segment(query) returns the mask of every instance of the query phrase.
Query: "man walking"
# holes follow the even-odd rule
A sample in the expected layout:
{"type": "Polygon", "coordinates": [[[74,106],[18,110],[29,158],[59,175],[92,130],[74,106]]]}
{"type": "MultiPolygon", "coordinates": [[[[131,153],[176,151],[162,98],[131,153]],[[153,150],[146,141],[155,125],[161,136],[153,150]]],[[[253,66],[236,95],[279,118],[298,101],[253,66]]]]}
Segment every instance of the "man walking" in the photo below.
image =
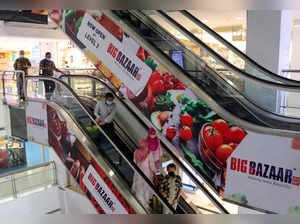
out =
{"type": "MultiPolygon", "coordinates": [[[[19,57],[15,60],[14,65],[14,69],[17,70],[23,71],[26,77],[28,74],[28,68],[32,67],[31,66],[31,63],[29,59],[24,56],[25,54],[24,50],[20,50],[19,55],[19,57]]],[[[24,81],[22,76],[17,76],[17,78],[19,82],[19,87],[18,87],[21,100],[24,100],[24,96],[23,83],[24,81]]]]}
{"type": "MultiPolygon", "coordinates": [[[[53,77],[54,73],[54,71],[61,72],[59,73],[66,74],[60,70],[56,68],[55,64],[51,59],[51,53],[49,52],[48,51],[45,55],[45,59],[41,60],[40,63],[39,67],[40,71],[40,75],[49,77],[53,77]]],[[[53,93],[55,89],[55,85],[54,81],[48,80],[44,80],[45,90],[46,95],[46,99],[48,99],[49,100],[53,93]]]]}

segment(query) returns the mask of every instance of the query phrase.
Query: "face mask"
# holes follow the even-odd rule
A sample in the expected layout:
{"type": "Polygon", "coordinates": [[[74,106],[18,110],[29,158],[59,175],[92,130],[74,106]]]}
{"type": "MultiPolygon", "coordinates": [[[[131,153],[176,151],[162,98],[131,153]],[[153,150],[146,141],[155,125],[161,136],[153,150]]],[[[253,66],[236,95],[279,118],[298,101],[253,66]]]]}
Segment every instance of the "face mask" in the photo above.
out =
{"type": "Polygon", "coordinates": [[[24,58],[24,55],[20,55],[21,58],[24,58]]]}
{"type": "Polygon", "coordinates": [[[46,59],[49,61],[52,59],[47,57],[46,59]]]}
{"type": "Polygon", "coordinates": [[[114,102],[111,101],[106,101],[107,104],[110,105],[114,102]]]}
{"type": "Polygon", "coordinates": [[[175,172],[172,171],[167,174],[171,177],[175,177],[175,172]]]}

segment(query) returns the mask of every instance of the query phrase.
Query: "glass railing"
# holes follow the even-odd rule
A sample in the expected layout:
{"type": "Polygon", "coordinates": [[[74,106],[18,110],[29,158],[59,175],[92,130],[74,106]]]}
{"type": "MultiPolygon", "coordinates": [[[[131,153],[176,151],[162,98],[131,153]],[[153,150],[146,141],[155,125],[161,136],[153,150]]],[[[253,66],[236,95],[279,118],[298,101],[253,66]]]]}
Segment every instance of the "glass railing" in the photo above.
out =
{"type": "Polygon", "coordinates": [[[53,186],[57,183],[56,176],[56,171],[54,162],[48,162],[50,163],[45,163],[27,168],[15,171],[0,175],[0,204],[8,201],[26,196],[34,193],[42,191],[48,188],[53,186]]]}
{"type": "Polygon", "coordinates": [[[121,192],[125,192],[123,196],[125,197],[127,201],[137,200],[139,204],[143,206],[146,211],[151,212],[150,210],[146,210],[148,206],[144,203],[144,195],[136,194],[136,200],[132,195],[128,193],[133,183],[133,177],[137,175],[146,190],[153,193],[158,199],[160,203],[164,205],[169,212],[175,213],[174,209],[166,202],[154,187],[151,180],[149,180],[136,164],[132,163],[126,156],[123,149],[118,148],[119,145],[115,144],[107,134],[95,122],[92,114],[88,107],[84,106],[76,94],[63,82],[54,78],[40,77],[36,77],[26,77],[26,83],[27,87],[26,98],[29,101],[54,102],[64,108],[74,121],[67,121],[70,122],[75,122],[75,127],[77,125],[87,139],[90,152],[97,162],[100,157],[104,159],[110,168],[111,166],[111,172],[108,174],[114,174],[113,180],[121,182],[121,185],[126,187],[118,190],[121,192]],[[45,80],[54,83],[55,89],[52,93],[49,92],[45,92],[44,83],[45,80]]]}

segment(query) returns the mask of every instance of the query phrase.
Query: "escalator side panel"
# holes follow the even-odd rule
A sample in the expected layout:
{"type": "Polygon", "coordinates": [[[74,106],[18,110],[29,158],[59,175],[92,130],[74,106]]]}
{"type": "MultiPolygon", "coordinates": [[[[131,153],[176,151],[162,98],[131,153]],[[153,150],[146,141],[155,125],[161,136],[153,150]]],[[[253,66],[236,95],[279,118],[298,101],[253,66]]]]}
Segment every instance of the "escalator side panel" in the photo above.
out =
{"type": "MultiPolygon", "coordinates": [[[[47,118],[34,118],[41,120],[45,119],[48,136],[49,145],[51,146],[79,185],[86,196],[95,207],[100,214],[134,214],[136,213],[132,207],[128,204],[103,170],[99,167],[87,148],[88,147],[87,140],[82,139],[83,135],[81,134],[79,129],[74,130],[75,124],[69,124],[72,120],[66,112],[60,107],[57,104],[51,103],[51,105],[46,105],[47,114],[47,118]],[[88,174],[87,171],[91,171],[88,174]]],[[[41,109],[43,104],[34,102],[41,105],[41,109]]],[[[41,144],[45,144],[45,142],[41,142],[41,144]]]]}

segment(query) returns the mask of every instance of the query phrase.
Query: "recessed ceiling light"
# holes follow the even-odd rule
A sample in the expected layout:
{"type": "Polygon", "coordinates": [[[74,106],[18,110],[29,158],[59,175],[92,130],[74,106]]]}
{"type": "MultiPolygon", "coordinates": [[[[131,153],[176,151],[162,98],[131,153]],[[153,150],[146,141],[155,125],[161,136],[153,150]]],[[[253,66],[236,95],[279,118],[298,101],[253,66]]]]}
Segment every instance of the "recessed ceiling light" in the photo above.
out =
{"type": "Polygon", "coordinates": [[[242,20],[244,18],[240,16],[241,17],[236,17],[236,20],[242,20]]]}
{"type": "Polygon", "coordinates": [[[209,21],[207,19],[203,19],[202,21],[203,23],[207,23],[209,21]]]}

